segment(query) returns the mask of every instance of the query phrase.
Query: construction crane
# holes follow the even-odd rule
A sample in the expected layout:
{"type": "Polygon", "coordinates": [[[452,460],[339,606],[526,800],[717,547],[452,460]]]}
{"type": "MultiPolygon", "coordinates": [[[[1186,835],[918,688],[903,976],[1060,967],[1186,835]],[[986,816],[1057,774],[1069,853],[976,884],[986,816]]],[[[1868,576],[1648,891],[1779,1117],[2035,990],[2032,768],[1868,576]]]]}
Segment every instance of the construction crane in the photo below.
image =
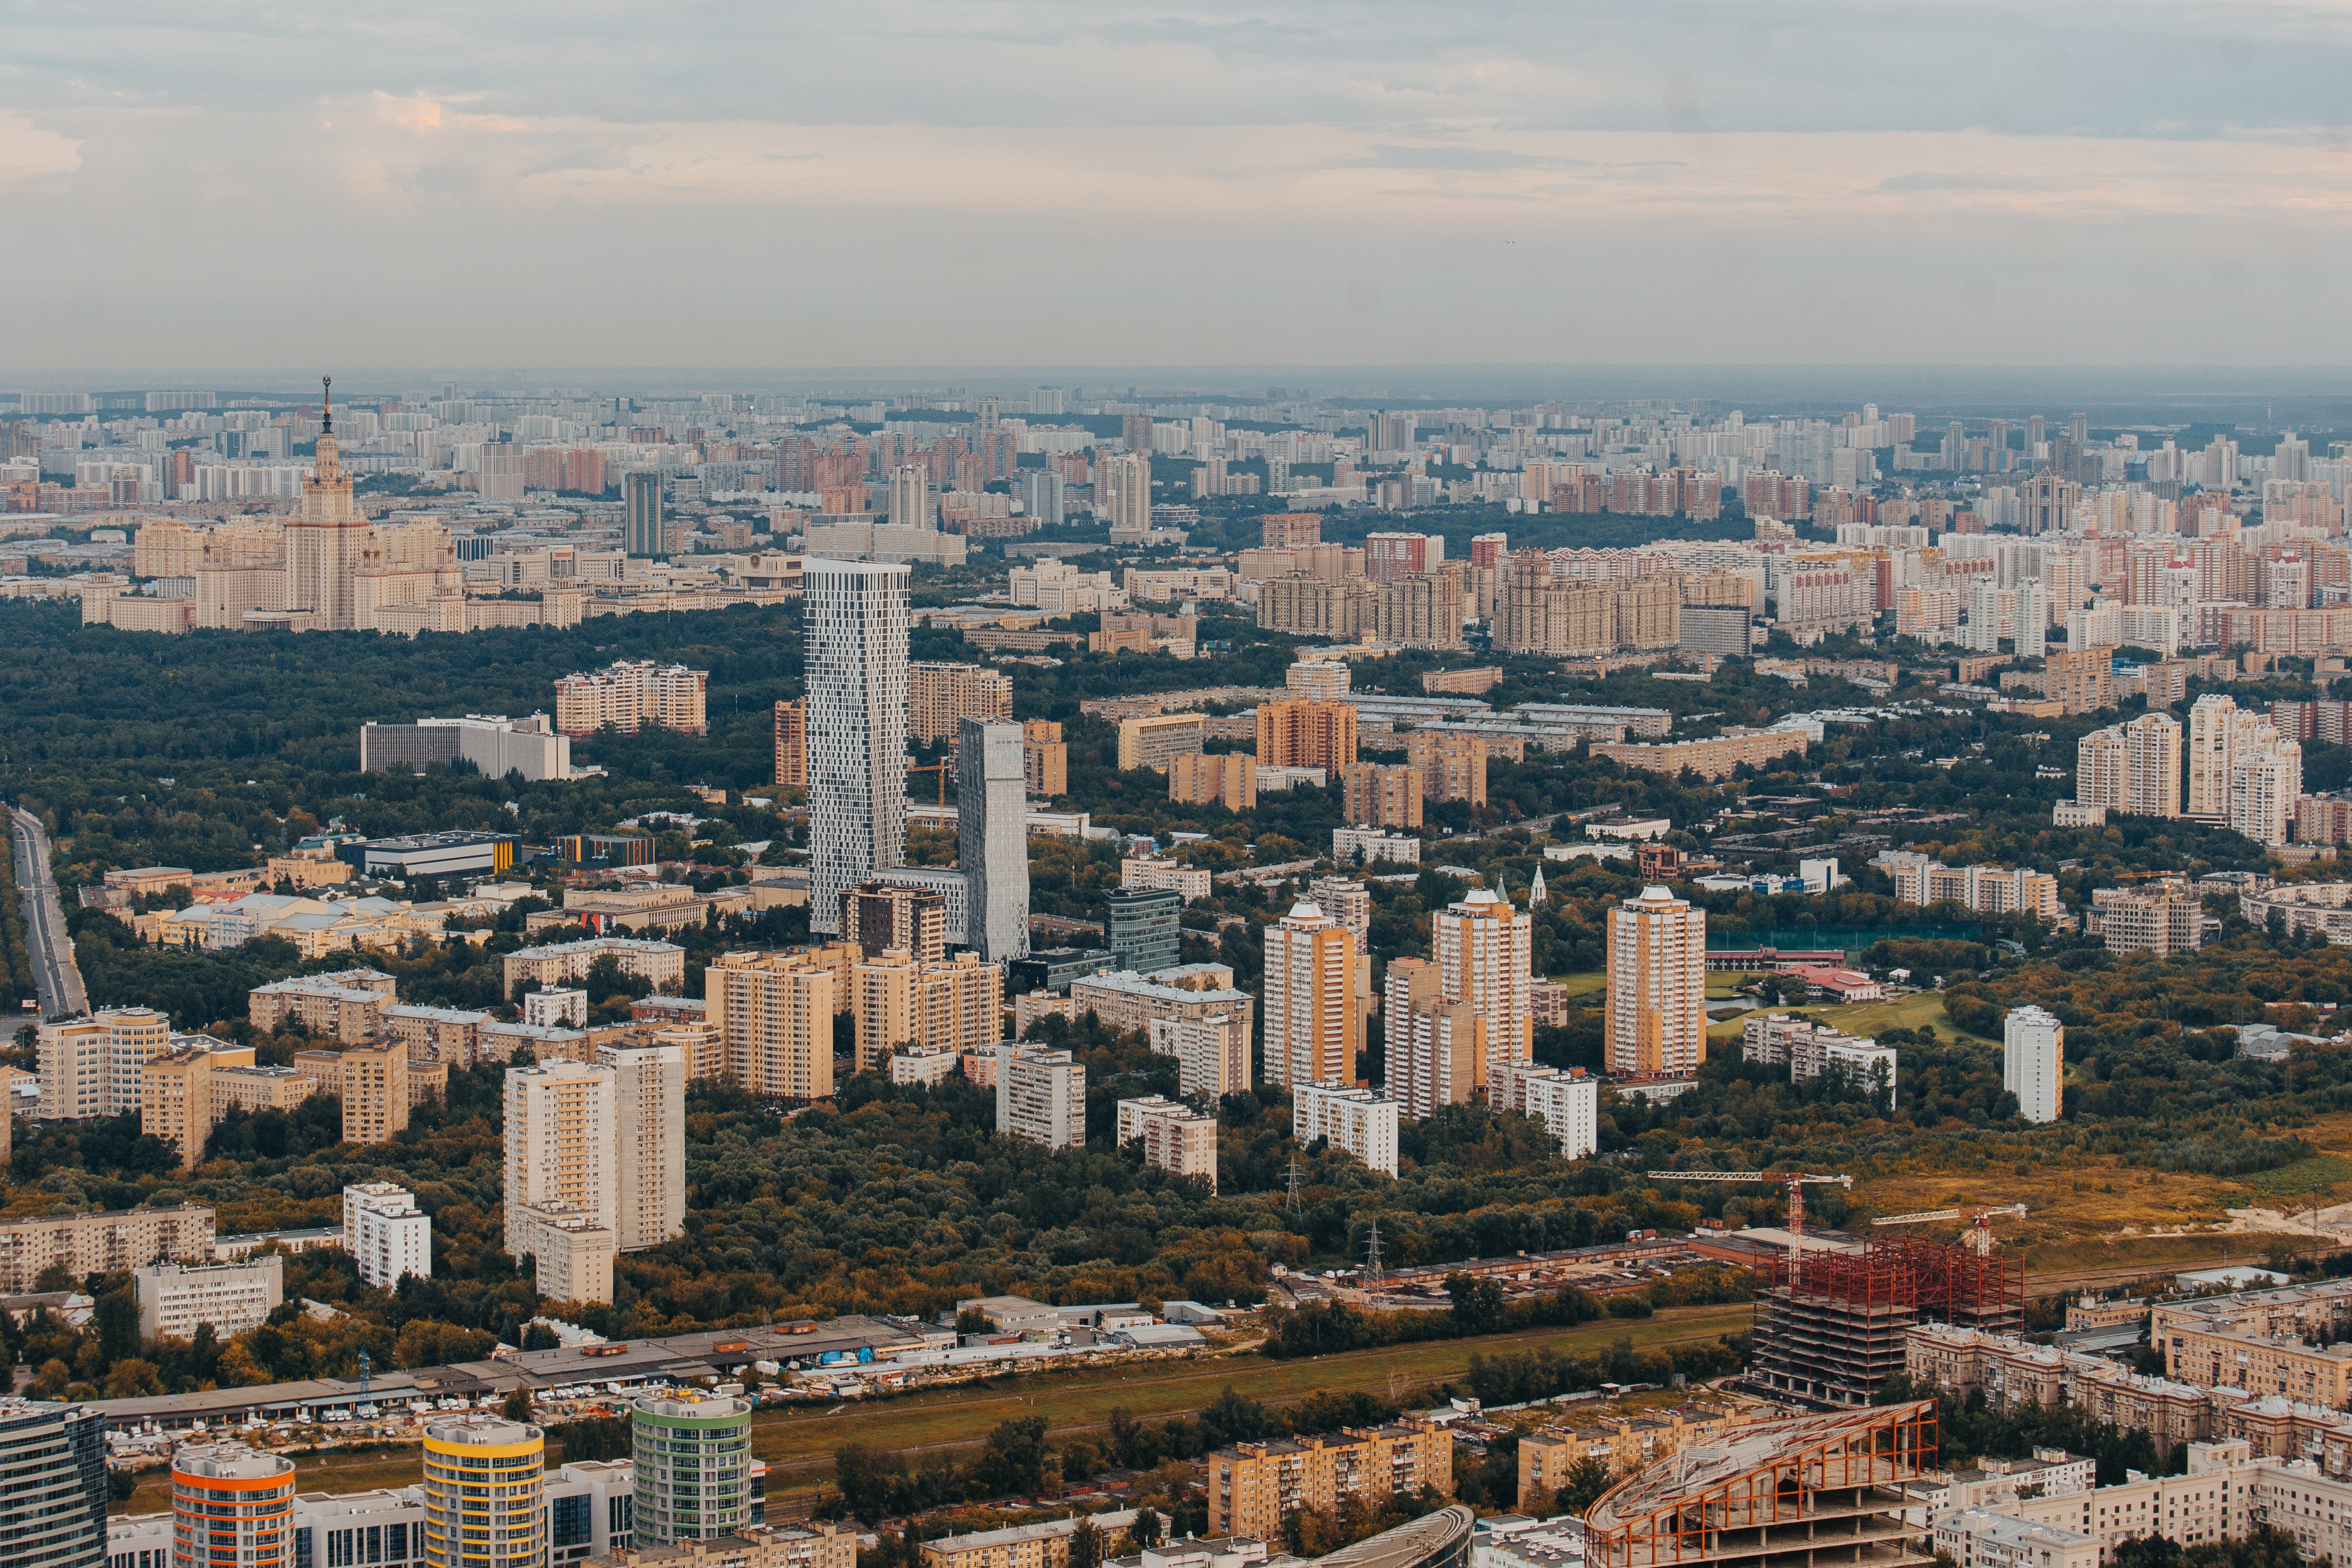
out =
{"type": "Polygon", "coordinates": [[[2022,1203],[2005,1206],[1959,1207],[1874,1218],[1873,1224],[1880,1226],[1957,1220],[1967,1220],[1970,1226],[1962,1238],[1963,1244],[1980,1255],[1989,1254],[1996,1244],[1990,1225],[1991,1218],[2002,1216],[2023,1216],[2029,1211],[2022,1203]]]}
{"type": "Polygon", "coordinates": [[[1822,1175],[1791,1172],[1651,1171],[1645,1173],[1653,1180],[1729,1182],[1786,1185],[1788,1191],[1788,1229],[1793,1237],[1803,1235],[1802,1186],[1832,1184],[1850,1189],[1853,1177],[1845,1175],[1822,1175]]]}
{"type": "Polygon", "coordinates": [[[939,805],[943,808],[945,803],[945,790],[946,774],[954,765],[947,761],[923,766],[917,766],[909,761],[907,769],[909,775],[929,772],[938,774],[939,805]]]}

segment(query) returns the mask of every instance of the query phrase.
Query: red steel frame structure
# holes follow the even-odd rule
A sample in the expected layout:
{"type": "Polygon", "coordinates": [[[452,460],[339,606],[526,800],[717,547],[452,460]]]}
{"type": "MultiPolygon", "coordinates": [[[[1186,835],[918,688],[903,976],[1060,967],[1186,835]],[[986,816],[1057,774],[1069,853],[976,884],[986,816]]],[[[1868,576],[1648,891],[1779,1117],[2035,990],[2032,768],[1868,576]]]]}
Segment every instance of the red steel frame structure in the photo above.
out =
{"type": "Polygon", "coordinates": [[[1752,1380],[1775,1395],[1834,1406],[1865,1405],[1882,1382],[1904,1365],[1904,1334],[1915,1322],[1939,1322],[1999,1333],[2018,1333],[2023,1322],[2022,1262],[2008,1252],[1980,1254],[1958,1245],[1899,1237],[1870,1237],[1858,1252],[1825,1249],[1759,1258],[1755,1266],[1752,1380]]]}
{"type": "Polygon", "coordinates": [[[1585,1516],[1587,1568],[1655,1568],[1669,1563],[1721,1564],[1726,1568],[1813,1568],[1818,1562],[1872,1568],[1918,1568],[1930,1561],[1917,1551],[1917,1530],[1904,1523],[1904,1484],[1934,1470],[1938,1445],[1936,1402],[1918,1401],[1746,1427],[1717,1448],[1687,1450],[1652,1465],[1603,1493],[1585,1516]]]}

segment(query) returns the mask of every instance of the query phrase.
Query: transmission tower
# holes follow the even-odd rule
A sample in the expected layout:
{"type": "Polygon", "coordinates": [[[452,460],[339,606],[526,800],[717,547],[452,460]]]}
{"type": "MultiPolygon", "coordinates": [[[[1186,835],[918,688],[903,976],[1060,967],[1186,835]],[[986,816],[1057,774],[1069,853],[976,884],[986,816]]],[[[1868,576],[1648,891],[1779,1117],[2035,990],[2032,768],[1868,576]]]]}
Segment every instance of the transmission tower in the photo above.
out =
{"type": "Polygon", "coordinates": [[[1301,1168],[1295,1155],[1289,1163],[1287,1173],[1286,1207],[1290,1217],[1297,1218],[1303,1216],[1302,1188],[1303,1181],[1301,1168]]]}
{"type": "Polygon", "coordinates": [[[1368,1286],[1377,1289],[1381,1278],[1381,1241],[1376,1220],[1371,1222],[1367,1235],[1365,1272],[1368,1286]]]}

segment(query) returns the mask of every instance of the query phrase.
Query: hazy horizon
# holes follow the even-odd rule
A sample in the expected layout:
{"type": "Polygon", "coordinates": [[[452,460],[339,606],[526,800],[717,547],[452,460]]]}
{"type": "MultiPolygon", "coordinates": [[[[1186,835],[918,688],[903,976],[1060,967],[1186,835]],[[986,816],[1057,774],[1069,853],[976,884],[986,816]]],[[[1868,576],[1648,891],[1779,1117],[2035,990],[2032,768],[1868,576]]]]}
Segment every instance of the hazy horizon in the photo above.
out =
{"type": "Polygon", "coordinates": [[[16,5],[0,79],[0,191],[16,236],[7,273],[19,308],[0,379],[133,368],[531,365],[761,367],[1542,365],[2352,366],[2352,311],[2336,267],[2352,228],[2340,85],[2352,63],[2352,15],[2294,5],[1988,7],[1955,12],[1828,3],[1769,20],[1720,0],[1639,14],[1580,14],[1534,5],[1165,10],[1113,2],[651,13],[612,5],[409,6],[394,14],[132,3],[95,12],[16,5]]]}

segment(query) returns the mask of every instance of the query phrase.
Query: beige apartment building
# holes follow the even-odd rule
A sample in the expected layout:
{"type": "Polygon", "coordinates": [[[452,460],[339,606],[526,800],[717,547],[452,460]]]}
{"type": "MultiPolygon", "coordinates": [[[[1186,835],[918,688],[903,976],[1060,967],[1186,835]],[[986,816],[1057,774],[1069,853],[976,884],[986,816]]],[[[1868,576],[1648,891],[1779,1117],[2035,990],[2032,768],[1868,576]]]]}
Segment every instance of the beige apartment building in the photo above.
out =
{"type": "Polygon", "coordinates": [[[1384,829],[1417,829],[1423,825],[1425,788],[1422,770],[1412,766],[1388,767],[1359,762],[1339,771],[1343,791],[1343,817],[1350,825],[1384,829]]]}
{"type": "Polygon", "coordinates": [[[1359,982],[1359,972],[1369,962],[1357,954],[1352,932],[1309,902],[1300,902],[1277,924],[1265,928],[1263,990],[1265,998],[1264,1074],[1266,1081],[1297,1089],[1318,1083],[1354,1084],[1358,1054],[1364,1043],[1365,989],[1359,982]]]}
{"type": "Polygon", "coordinates": [[[1072,981],[1067,999],[1074,1015],[1092,1012],[1108,1028],[1119,1032],[1150,1033],[1156,1022],[1188,1022],[1220,1014],[1236,1018],[1244,1035],[1248,1035],[1256,1000],[1250,994],[1232,988],[1229,969],[1220,984],[1197,989],[1129,972],[1082,976],[1072,981]]]}
{"type": "Polygon", "coordinates": [[[656,992],[677,995],[684,977],[684,948],[663,941],[626,937],[599,936],[521,948],[502,957],[504,994],[511,998],[521,981],[535,980],[541,988],[563,986],[584,977],[598,958],[612,956],[623,973],[646,979],[656,992]]]}
{"type": "Polygon", "coordinates": [[[1002,1035],[1003,970],[967,950],[946,961],[922,962],[901,949],[855,965],[852,984],[857,1070],[887,1069],[891,1053],[902,1045],[963,1053],[992,1049],[1002,1035]]]}
{"type": "Polygon", "coordinates": [[[1140,1142],[1146,1166],[1181,1176],[1203,1177],[1213,1193],[1217,1185],[1217,1118],[1199,1113],[1185,1103],[1159,1095],[1117,1102],[1117,1142],[1123,1147],[1131,1142],[1140,1142]]]}
{"type": "Polygon", "coordinates": [[[709,672],[642,661],[616,663],[606,669],[565,676],[556,683],[555,728],[576,738],[606,727],[632,734],[643,727],[656,727],[699,735],[707,732],[705,689],[709,672]]]}
{"type": "Polygon", "coordinates": [[[1811,741],[1804,730],[1752,729],[1730,726],[1716,737],[1662,743],[1596,743],[1590,748],[1592,756],[1671,778],[1686,768],[1712,782],[1728,777],[1742,762],[1760,768],[1791,753],[1801,753],[1811,741]]]}
{"type": "Polygon", "coordinates": [[[1412,1496],[1427,1486],[1446,1496],[1453,1490],[1451,1434],[1423,1417],[1409,1417],[1397,1425],[1259,1443],[1246,1443],[1214,1451],[1205,1458],[1210,1534],[1279,1540],[1290,1515],[1310,1508],[1336,1515],[1351,1498],[1377,1514],[1390,1498],[1412,1496]]]}
{"type": "Polygon", "coordinates": [[[248,1016],[255,1030],[271,1033],[298,1019],[311,1036],[352,1045],[373,1039],[379,1033],[381,1010],[390,998],[377,991],[337,985],[326,977],[289,978],[254,988],[248,992],[248,1016]]]}
{"type": "Polygon", "coordinates": [[[1338,701],[1280,700],[1259,703],[1255,716],[1255,760],[1261,766],[1318,767],[1335,771],[1356,763],[1359,758],[1358,713],[1354,705],[1338,701]]]}
{"type": "MultiPolygon", "coordinates": [[[[143,1063],[140,1131],[173,1145],[182,1169],[193,1169],[201,1161],[203,1149],[216,1117],[211,1078],[215,1051],[199,1044],[165,1051],[143,1063]]],[[[222,1065],[252,1066],[255,1055],[251,1048],[222,1047],[222,1065]]]]}
{"type": "Polygon", "coordinates": [[[960,719],[969,717],[988,721],[1012,721],[1012,682],[1006,674],[977,664],[919,662],[908,664],[908,739],[925,743],[956,739],[960,719]]]}
{"type": "Polygon", "coordinates": [[[1204,719],[1195,712],[1132,716],[1118,721],[1118,767],[1122,770],[1147,767],[1164,773],[1173,757],[1202,753],[1204,736],[1204,719]]]}
{"type": "MultiPolygon", "coordinates": [[[[1502,743],[1482,737],[1416,729],[1407,736],[1407,763],[1422,771],[1424,799],[1436,801],[1460,800],[1482,807],[1487,800],[1487,761],[1502,743]]],[[[1523,754],[1523,742],[1513,737],[1504,748],[1515,755],[1523,754]]]]}
{"type": "Polygon", "coordinates": [[[1705,1057],[1706,912],[1671,895],[1666,887],[1655,886],[1608,911],[1608,981],[1604,1023],[1607,1067],[1613,1073],[1640,1077],[1685,1077],[1696,1072],[1705,1057]]]}
{"type": "MultiPolygon", "coordinates": [[[[920,1546],[920,1568],[1069,1568],[1071,1542],[1079,1522],[1075,1517],[992,1531],[947,1536],[923,1542],[920,1546]]],[[[1100,1537],[1104,1560],[1127,1552],[1132,1545],[1130,1532],[1138,1516],[1134,1510],[1109,1511],[1088,1516],[1100,1537]]]]}
{"type": "Polygon", "coordinates": [[[407,1048],[392,1040],[353,1046],[342,1053],[341,1071],[343,1138],[349,1142],[370,1144],[387,1141],[408,1125],[411,1104],[407,1048]]]}
{"type": "Polygon", "coordinates": [[[1219,804],[1237,813],[1255,810],[1257,802],[1256,758],[1242,753],[1172,757],[1168,767],[1171,802],[1192,804],[1219,804]]]}
{"type": "Polygon", "coordinates": [[[379,1022],[385,1037],[404,1048],[412,1063],[436,1062],[468,1067],[480,1059],[483,1028],[493,1021],[490,1014],[482,1011],[394,1004],[379,1009],[379,1022]]]}
{"type": "Polygon", "coordinates": [[[40,1024],[36,1032],[37,1068],[40,1085],[38,1118],[58,1120],[117,1114],[142,1108],[141,1081],[144,1063],[170,1048],[169,1017],[148,1008],[105,1009],[83,1018],[40,1024]]]}
{"type": "Polygon", "coordinates": [[[1033,718],[1023,722],[1023,736],[1025,791],[1029,799],[1041,800],[1067,794],[1067,750],[1060,723],[1033,718]]]}
{"type": "Polygon", "coordinates": [[[757,1095],[799,1103],[829,1098],[834,1092],[833,1021],[836,1012],[847,1009],[857,948],[852,944],[835,944],[824,949],[790,953],[743,952],[725,954],[706,969],[707,1025],[719,1033],[725,1077],[757,1095]]]}
{"type": "Polygon", "coordinates": [[[212,1260],[215,1237],[215,1210],[209,1205],[184,1204],[169,1208],[144,1208],[0,1221],[0,1291],[21,1293],[32,1291],[37,1276],[54,1264],[79,1279],[93,1273],[123,1273],[159,1258],[202,1261],[212,1260]]]}

